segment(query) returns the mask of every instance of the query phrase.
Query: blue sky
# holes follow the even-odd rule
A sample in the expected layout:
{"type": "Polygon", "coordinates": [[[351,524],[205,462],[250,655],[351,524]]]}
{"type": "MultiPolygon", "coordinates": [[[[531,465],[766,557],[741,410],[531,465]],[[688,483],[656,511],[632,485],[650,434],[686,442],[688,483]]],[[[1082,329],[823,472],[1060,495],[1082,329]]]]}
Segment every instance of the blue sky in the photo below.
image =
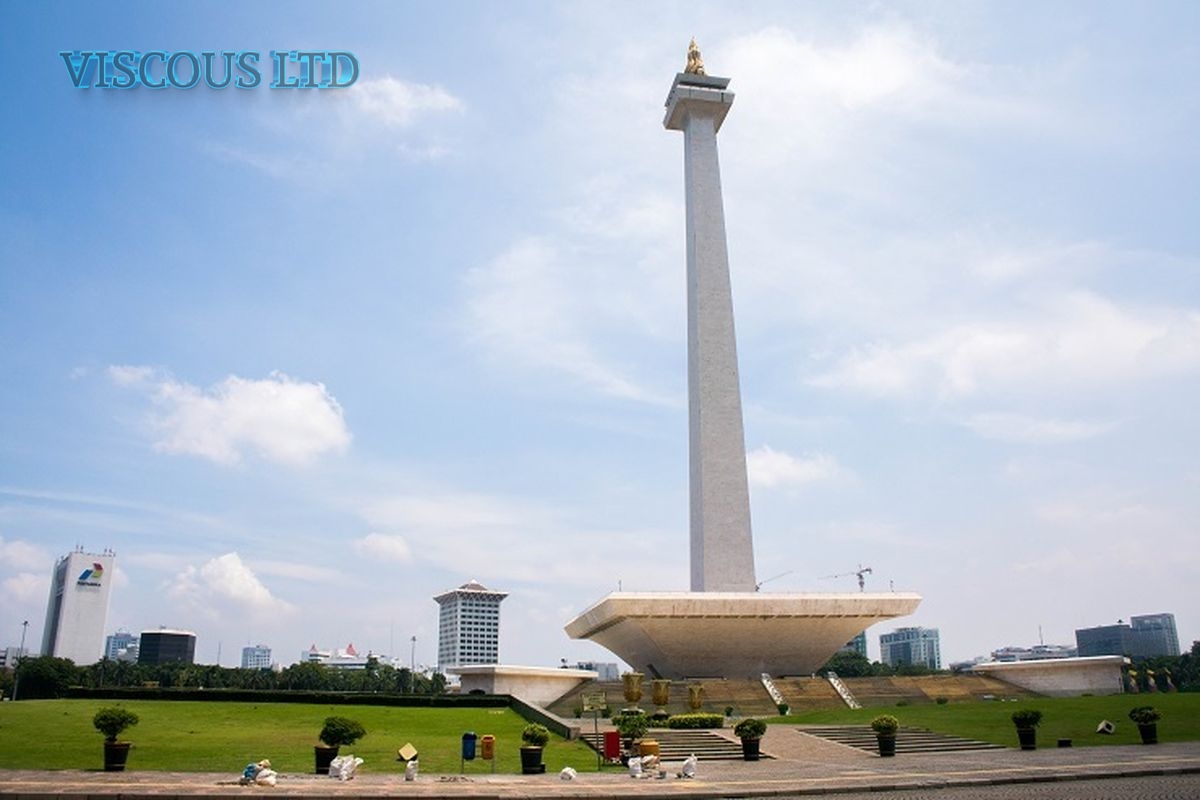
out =
{"type": "Polygon", "coordinates": [[[682,139],[661,127],[662,103],[693,35],[712,74],[730,77],[737,99],[720,137],[759,577],[774,591],[854,591],[854,577],[826,578],[869,564],[868,590],[917,590],[926,600],[904,623],[939,627],[947,663],[1017,644],[1073,643],[1073,630],[1143,613],[1175,612],[1184,645],[1200,635],[1194,578],[1200,569],[1200,430],[1195,409],[1200,380],[1200,51],[1195,4],[742,3],[583,4],[125,4],[119,14],[87,4],[3,4],[0,141],[0,644],[16,644],[24,618],[39,642],[53,558],[77,546],[118,552],[109,628],[187,627],[198,631],[198,660],[234,664],[241,645],[264,642],[287,664],[312,643],[372,650],[435,661],[437,592],[474,578],[504,591],[501,660],[538,665],[610,656],[561,632],[566,620],[609,591],[687,588],[686,406],[682,139]],[[58,51],[101,48],[147,50],[349,49],[361,62],[360,81],[348,91],[74,90],[58,51]]]}

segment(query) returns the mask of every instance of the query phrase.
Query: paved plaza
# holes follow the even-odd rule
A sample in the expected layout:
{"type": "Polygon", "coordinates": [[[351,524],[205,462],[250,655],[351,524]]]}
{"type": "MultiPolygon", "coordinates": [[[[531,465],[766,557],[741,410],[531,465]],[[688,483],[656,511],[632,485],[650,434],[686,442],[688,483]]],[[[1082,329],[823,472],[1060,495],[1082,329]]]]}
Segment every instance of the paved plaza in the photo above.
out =
{"type": "Polygon", "coordinates": [[[276,787],[241,787],[235,782],[242,765],[232,765],[230,774],[192,773],[11,770],[0,772],[0,798],[56,798],[60,800],[112,797],[225,797],[238,794],[331,797],[493,798],[500,800],[535,798],[684,798],[781,797],[830,794],[898,792],[898,796],[924,796],[950,788],[982,790],[978,792],[947,792],[950,797],[1196,797],[1189,789],[1200,785],[1200,742],[1139,746],[1045,749],[1025,753],[1016,749],[900,756],[888,759],[810,736],[791,726],[773,725],[764,739],[763,750],[773,757],[757,762],[723,761],[701,762],[696,779],[676,778],[680,762],[666,761],[667,778],[634,779],[616,766],[601,773],[580,773],[573,781],[562,780],[551,763],[547,775],[531,776],[490,774],[446,775],[420,774],[415,782],[405,782],[399,768],[388,772],[364,772],[346,783],[313,775],[282,774],[276,787]],[[1098,781],[1116,792],[1093,795],[1047,790],[1051,784],[1098,781]],[[1013,793],[982,792],[988,786],[1008,786],[1021,791],[1013,793]],[[1131,782],[1114,779],[1147,779],[1163,775],[1171,780],[1131,782]]]}

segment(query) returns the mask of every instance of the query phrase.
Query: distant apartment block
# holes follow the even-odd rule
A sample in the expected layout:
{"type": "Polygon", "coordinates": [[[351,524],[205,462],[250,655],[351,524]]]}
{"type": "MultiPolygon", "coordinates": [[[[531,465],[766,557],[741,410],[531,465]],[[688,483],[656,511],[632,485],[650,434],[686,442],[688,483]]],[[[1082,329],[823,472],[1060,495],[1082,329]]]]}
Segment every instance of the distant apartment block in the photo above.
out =
{"type": "Polygon", "coordinates": [[[473,580],[455,589],[439,594],[433,598],[439,605],[438,671],[444,673],[447,667],[498,663],[498,643],[501,602],[507,597],[507,593],[490,590],[473,580]]]}
{"type": "Polygon", "coordinates": [[[79,665],[94,664],[104,656],[105,629],[115,554],[107,550],[100,554],[86,553],[80,548],[58,559],[53,569],[41,650],[43,655],[67,658],[79,665]]]}
{"type": "Polygon", "coordinates": [[[113,634],[106,637],[104,655],[106,659],[114,661],[138,662],[140,640],[138,636],[123,630],[119,630],[113,634]]]}
{"type": "Polygon", "coordinates": [[[241,660],[241,668],[246,669],[269,669],[272,665],[272,652],[270,647],[260,644],[259,645],[247,646],[242,649],[241,660]]]}
{"type": "Polygon", "coordinates": [[[160,629],[143,631],[140,636],[138,659],[138,663],[144,665],[157,665],[171,663],[194,663],[196,635],[190,631],[161,628],[160,629]]]}
{"type": "Polygon", "coordinates": [[[991,653],[991,662],[1011,662],[1071,658],[1078,656],[1077,648],[1068,646],[1039,644],[1031,647],[1021,647],[1011,646],[998,649],[991,653]]]}
{"type": "Polygon", "coordinates": [[[880,636],[881,662],[892,667],[903,665],[924,665],[932,669],[941,669],[939,630],[935,628],[911,627],[904,627],[880,636]]]}
{"type": "Polygon", "coordinates": [[[596,671],[597,675],[596,681],[607,682],[614,682],[620,680],[620,671],[616,662],[598,662],[582,661],[576,663],[574,667],[576,669],[596,671]]]}

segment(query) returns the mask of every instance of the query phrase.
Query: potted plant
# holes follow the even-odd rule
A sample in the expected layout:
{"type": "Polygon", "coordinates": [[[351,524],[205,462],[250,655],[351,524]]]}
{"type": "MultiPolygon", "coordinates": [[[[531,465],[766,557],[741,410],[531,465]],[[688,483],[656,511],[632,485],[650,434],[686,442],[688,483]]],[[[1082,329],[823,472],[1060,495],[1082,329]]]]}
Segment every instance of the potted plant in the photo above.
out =
{"type": "Polygon", "coordinates": [[[314,746],[315,770],[317,774],[329,774],[330,765],[332,761],[338,754],[341,745],[351,745],[367,734],[360,722],[343,717],[333,716],[326,718],[318,737],[323,744],[314,746]]]}
{"type": "Polygon", "coordinates": [[[611,718],[619,733],[622,744],[622,763],[626,763],[629,755],[633,752],[634,744],[640,741],[645,735],[649,728],[649,719],[645,714],[640,712],[624,712],[611,718]]]}
{"type": "Polygon", "coordinates": [[[767,727],[764,721],[754,718],[745,718],[735,725],[733,731],[741,740],[744,761],[759,761],[761,737],[765,734],[767,727]]]}
{"type": "Polygon", "coordinates": [[[876,734],[878,750],[881,757],[891,757],[895,756],[896,736],[900,721],[893,715],[880,715],[873,719],[870,724],[872,729],[876,734]]]}
{"type": "Polygon", "coordinates": [[[93,717],[93,726],[104,735],[104,771],[124,771],[131,743],[117,741],[117,737],[128,728],[138,723],[140,718],[134,713],[121,707],[102,707],[93,717]]]}
{"type": "Polygon", "coordinates": [[[1131,709],[1128,715],[1137,725],[1143,744],[1157,744],[1157,722],[1161,717],[1160,711],[1151,706],[1140,706],[1131,709]]]}
{"type": "Polygon", "coordinates": [[[1021,750],[1036,750],[1036,729],[1042,718],[1042,712],[1034,709],[1022,709],[1012,713],[1011,718],[1016,727],[1021,750]]]}
{"type": "Polygon", "coordinates": [[[537,723],[529,723],[522,731],[522,744],[520,751],[522,774],[541,774],[545,772],[545,767],[542,761],[543,749],[550,739],[550,731],[544,725],[537,723]]]}

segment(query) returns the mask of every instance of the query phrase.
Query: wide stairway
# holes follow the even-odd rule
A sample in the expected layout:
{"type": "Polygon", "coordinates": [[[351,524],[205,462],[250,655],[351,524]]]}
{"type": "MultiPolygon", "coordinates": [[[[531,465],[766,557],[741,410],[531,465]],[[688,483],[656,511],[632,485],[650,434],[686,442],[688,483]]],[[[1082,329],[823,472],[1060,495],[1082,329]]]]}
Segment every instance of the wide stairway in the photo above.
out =
{"type": "MultiPolygon", "coordinates": [[[[897,732],[896,753],[933,753],[990,750],[1004,750],[1001,745],[935,733],[924,729],[902,728],[897,732]]],[[[873,753],[878,751],[876,734],[869,726],[807,726],[797,729],[803,733],[873,753]]]]}
{"type": "MultiPolygon", "coordinates": [[[[728,760],[742,760],[742,749],[739,741],[732,741],[711,731],[703,730],[651,729],[644,738],[657,740],[660,750],[660,758],[664,760],[682,760],[693,754],[701,761],[728,760]]],[[[592,731],[582,731],[579,738],[598,751],[602,749],[602,732],[600,741],[592,731]]],[[[761,758],[770,758],[765,753],[761,758]]]]}

